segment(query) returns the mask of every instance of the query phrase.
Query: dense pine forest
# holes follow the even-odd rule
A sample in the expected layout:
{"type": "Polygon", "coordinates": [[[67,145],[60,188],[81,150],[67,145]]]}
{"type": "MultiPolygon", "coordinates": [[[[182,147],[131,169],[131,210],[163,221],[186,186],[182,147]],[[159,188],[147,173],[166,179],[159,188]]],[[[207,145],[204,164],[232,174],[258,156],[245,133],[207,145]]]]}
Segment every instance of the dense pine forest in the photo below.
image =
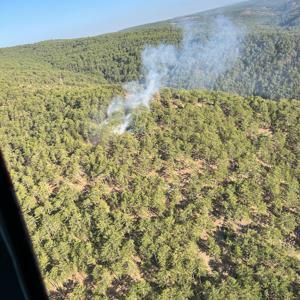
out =
{"type": "MultiPolygon", "coordinates": [[[[72,80],[76,83],[83,81],[116,84],[138,79],[141,67],[141,53],[146,45],[156,45],[160,43],[166,43],[179,44],[181,37],[181,30],[171,25],[158,25],[154,27],[139,28],[132,31],[116,33],[93,38],[75,40],[49,41],[37,44],[12,48],[0,49],[0,66],[9,72],[1,75],[17,81],[35,84],[36,82],[70,84],[72,80]]],[[[256,95],[271,99],[290,98],[295,99],[300,97],[300,29],[294,29],[270,28],[263,27],[248,31],[241,47],[242,55],[235,63],[232,69],[221,76],[215,84],[213,89],[236,93],[245,96],[256,95]]],[[[182,86],[186,85],[183,78],[182,86]]]]}
{"type": "Polygon", "coordinates": [[[17,192],[49,290],[59,299],[105,298],[118,299],[124,298],[179,299],[198,297],[206,299],[252,299],[292,299],[298,290],[299,234],[299,124],[300,106],[297,100],[270,101],[257,97],[248,98],[215,92],[163,90],[153,101],[151,111],[144,110],[135,116],[133,129],[121,136],[99,131],[97,124],[111,95],[120,91],[114,86],[102,86],[85,88],[67,88],[22,92],[22,96],[10,91],[1,102],[1,134],[2,148],[10,165],[17,192]]]}
{"type": "MultiPolygon", "coordinates": [[[[219,77],[211,91],[197,89],[189,90],[164,87],[154,96],[149,109],[140,106],[133,114],[133,119],[126,133],[117,136],[109,126],[102,126],[109,105],[115,96],[123,94],[122,83],[139,79],[141,72],[141,52],[147,45],[170,44],[179,45],[183,34],[175,24],[182,20],[176,19],[91,38],[50,41],[29,45],[0,49],[0,145],[8,164],[17,194],[51,299],[298,299],[300,287],[300,211],[299,163],[300,147],[300,34],[298,17],[299,1],[264,1],[242,3],[220,11],[248,28],[242,45],[243,54],[229,71],[219,77]],[[285,5],[285,15],[275,15],[285,5]],[[268,13],[272,7],[272,18],[268,13]]],[[[221,12],[214,11],[187,17],[202,23],[221,12]]]]}

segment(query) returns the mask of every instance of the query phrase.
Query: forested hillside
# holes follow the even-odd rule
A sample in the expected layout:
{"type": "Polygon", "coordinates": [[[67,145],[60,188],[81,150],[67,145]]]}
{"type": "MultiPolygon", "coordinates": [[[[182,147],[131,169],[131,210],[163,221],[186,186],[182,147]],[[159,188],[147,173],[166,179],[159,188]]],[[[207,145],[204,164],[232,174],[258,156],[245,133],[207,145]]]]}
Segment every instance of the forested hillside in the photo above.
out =
{"type": "Polygon", "coordinates": [[[10,165],[11,172],[47,285],[54,299],[84,299],[121,298],[178,299],[197,297],[204,299],[240,299],[241,295],[246,299],[292,299],[298,292],[299,240],[299,102],[284,100],[276,102],[255,97],[245,98],[225,94],[196,91],[174,91],[166,89],[157,95],[150,111],[143,110],[135,117],[132,130],[124,135],[118,136],[99,130],[98,122],[104,117],[104,111],[113,93],[121,93],[117,87],[103,86],[86,88],[59,88],[19,94],[15,91],[1,92],[0,133],[4,154],[10,165]]]}
{"type": "MultiPolygon", "coordinates": [[[[300,237],[300,167],[300,31],[298,25],[298,1],[248,1],[231,7],[96,37],[68,40],[47,41],[31,45],[0,49],[0,147],[6,159],[51,299],[252,299],[299,299],[300,237]],[[132,121],[126,133],[118,135],[105,123],[108,107],[114,97],[124,94],[122,83],[142,78],[141,52],[147,45],[170,44],[180,46],[182,31],[172,24],[188,19],[200,26],[221,12],[240,26],[248,26],[242,44],[242,54],[232,68],[217,79],[212,91],[175,89],[165,86],[154,96],[149,108],[141,107],[132,112],[132,121]]],[[[201,37],[209,36],[205,26],[201,37]]]]}
{"type": "MultiPolygon", "coordinates": [[[[181,29],[177,25],[186,22],[191,22],[202,30],[203,40],[209,33],[208,25],[217,15],[224,15],[231,20],[245,31],[245,37],[241,43],[241,55],[229,71],[222,75],[212,88],[217,90],[237,93],[244,96],[255,95],[273,99],[287,98],[292,99],[300,98],[300,27],[286,22],[284,26],[278,21],[285,17],[287,10],[282,8],[282,2],[288,2],[293,7],[292,11],[297,17],[300,12],[300,1],[268,1],[250,1],[224,9],[219,9],[195,15],[169,21],[96,37],[68,40],[47,41],[35,44],[3,49],[0,49],[0,69],[11,70],[6,76],[11,80],[17,76],[23,78],[19,73],[26,74],[26,81],[35,81],[44,77],[45,69],[57,75],[55,80],[59,79],[61,84],[68,83],[64,79],[71,76],[77,78],[88,78],[88,80],[112,83],[117,84],[139,79],[141,72],[141,53],[145,46],[163,44],[179,44],[182,37],[181,29]],[[17,66],[21,66],[22,71],[18,70],[17,66]],[[263,10],[267,9],[268,13],[263,10]]],[[[183,86],[190,83],[183,82],[183,86]]]]}

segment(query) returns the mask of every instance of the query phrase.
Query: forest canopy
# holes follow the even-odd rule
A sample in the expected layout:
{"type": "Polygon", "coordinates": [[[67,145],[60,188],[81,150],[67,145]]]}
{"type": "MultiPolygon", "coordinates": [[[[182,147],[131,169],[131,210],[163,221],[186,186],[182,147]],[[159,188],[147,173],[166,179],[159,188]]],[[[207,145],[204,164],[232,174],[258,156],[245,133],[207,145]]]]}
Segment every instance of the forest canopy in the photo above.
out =
{"type": "Polygon", "coordinates": [[[260,298],[291,299],[298,292],[299,242],[299,102],[295,100],[267,101],[259,97],[244,97],[216,92],[175,90],[165,89],[156,95],[150,110],[141,110],[135,117],[130,131],[120,136],[99,129],[98,122],[105,117],[105,108],[113,95],[121,92],[120,87],[108,86],[58,88],[23,92],[21,97],[17,91],[1,91],[1,146],[9,163],[16,189],[48,289],[54,299],[148,298],[153,299],[186,298],[215,299],[260,298]]]}
{"type": "MultiPolygon", "coordinates": [[[[164,86],[154,96],[148,108],[141,106],[132,112],[132,119],[126,132],[118,136],[110,126],[104,126],[109,105],[118,96],[126,97],[122,84],[143,79],[141,53],[146,47],[167,44],[179,46],[182,40],[182,31],[176,25],[181,19],[147,25],[97,37],[40,42],[36,44],[0,49],[0,146],[7,162],[47,288],[51,299],[289,299],[299,298],[300,236],[300,166],[300,40],[299,19],[293,8],[299,1],[289,1],[284,16],[277,13],[284,0],[247,2],[221,11],[239,24],[249,26],[241,45],[242,54],[230,69],[218,77],[210,91],[202,89],[184,90],[164,86]]],[[[186,17],[203,24],[219,12],[213,11],[186,17]]]]}

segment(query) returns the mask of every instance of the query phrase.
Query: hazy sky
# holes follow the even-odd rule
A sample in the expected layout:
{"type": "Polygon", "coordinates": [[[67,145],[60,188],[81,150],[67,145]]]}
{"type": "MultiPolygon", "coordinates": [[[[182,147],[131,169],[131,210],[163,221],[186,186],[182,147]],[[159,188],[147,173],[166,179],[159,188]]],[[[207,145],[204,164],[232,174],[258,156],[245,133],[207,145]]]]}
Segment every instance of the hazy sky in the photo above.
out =
{"type": "Polygon", "coordinates": [[[135,0],[0,0],[0,47],[4,47],[50,39],[66,38],[70,38],[95,35],[103,33],[115,31],[129,27],[197,12],[242,1],[243,0],[135,0]]]}

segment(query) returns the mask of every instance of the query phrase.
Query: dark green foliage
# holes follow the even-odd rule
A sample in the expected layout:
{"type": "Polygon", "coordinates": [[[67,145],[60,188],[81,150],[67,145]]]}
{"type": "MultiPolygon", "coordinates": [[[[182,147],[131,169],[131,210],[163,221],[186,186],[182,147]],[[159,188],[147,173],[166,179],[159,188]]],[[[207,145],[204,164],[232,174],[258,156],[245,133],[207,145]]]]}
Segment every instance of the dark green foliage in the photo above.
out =
{"type": "MultiPolygon", "coordinates": [[[[143,77],[141,62],[141,53],[145,47],[160,44],[179,44],[182,36],[179,28],[166,24],[140,28],[91,38],[42,42],[37,44],[4,49],[0,49],[0,70],[4,70],[0,77],[10,80],[17,80],[21,83],[32,83],[41,82],[47,84],[53,83],[63,85],[69,85],[75,82],[88,83],[100,83],[107,82],[117,84],[139,79],[143,77]]],[[[242,55],[229,71],[221,75],[212,89],[237,93],[244,96],[255,95],[277,100],[281,98],[296,99],[300,98],[300,30],[263,27],[248,27],[246,31],[245,37],[240,46],[242,55]]],[[[175,82],[181,82],[181,88],[197,87],[197,83],[193,82],[191,78],[175,78],[175,82]]],[[[203,34],[207,35],[205,29],[203,34]]]]}
{"type": "Polygon", "coordinates": [[[300,51],[300,30],[293,31],[279,30],[272,30],[259,29],[249,33],[245,38],[242,48],[241,57],[235,65],[230,71],[219,78],[214,89],[238,93],[241,95],[255,95],[273,99],[288,98],[298,99],[300,95],[300,59],[299,55],[300,51]]]}

